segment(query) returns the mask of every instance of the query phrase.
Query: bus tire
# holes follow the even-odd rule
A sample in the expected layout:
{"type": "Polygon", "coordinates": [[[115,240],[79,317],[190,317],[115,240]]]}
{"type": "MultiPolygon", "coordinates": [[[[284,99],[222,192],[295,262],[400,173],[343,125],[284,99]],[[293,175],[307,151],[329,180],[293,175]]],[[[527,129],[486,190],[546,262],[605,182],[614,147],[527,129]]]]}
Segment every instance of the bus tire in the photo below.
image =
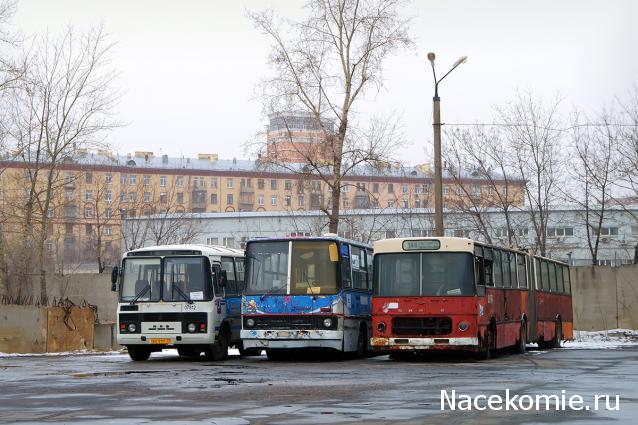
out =
{"type": "Polygon", "coordinates": [[[527,325],[525,320],[522,320],[519,332],[519,338],[517,342],[516,348],[516,352],[522,354],[526,352],[527,336],[527,325]]]}
{"type": "Polygon", "coordinates": [[[361,325],[358,333],[357,346],[356,357],[361,358],[366,356],[368,351],[367,348],[367,333],[365,325],[361,325]]]}
{"type": "Polygon", "coordinates": [[[228,334],[223,327],[215,343],[205,350],[205,355],[207,360],[218,361],[225,360],[228,355],[228,351],[229,341],[228,334]]]}
{"type": "Polygon", "coordinates": [[[181,357],[198,357],[201,355],[201,351],[202,350],[197,347],[187,346],[179,346],[177,347],[178,355],[181,357]]]}
{"type": "Polygon", "coordinates": [[[127,346],[128,353],[130,357],[133,361],[145,361],[149,359],[151,353],[151,349],[147,347],[141,346],[127,346]]]}
{"type": "Polygon", "coordinates": [[[563,337],[562,332],[562,323],[560,319],[557,319],[556,323],[555,328],[554,338],[552,340],[550,344],[551,348],[561,348],[561,342],[563,337]]]}

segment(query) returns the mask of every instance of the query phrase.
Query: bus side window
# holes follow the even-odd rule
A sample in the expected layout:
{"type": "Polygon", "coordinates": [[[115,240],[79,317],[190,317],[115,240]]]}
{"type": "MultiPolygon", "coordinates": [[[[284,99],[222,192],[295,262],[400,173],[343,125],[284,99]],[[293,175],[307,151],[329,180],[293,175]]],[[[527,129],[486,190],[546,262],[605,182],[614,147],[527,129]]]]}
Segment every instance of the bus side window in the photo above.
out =
{"type": "Polygon", "coordinates": [[[518,286],[517,279],[517,275],[516,254],[513,252],[508,252],[509,265],[510,269],[510,277],[511,287],[515,287],[514,288],[518,286]]]}
{"type": "Polygon", "coordinates": [[[227,280],[225,287],[225,295],[230,296],[237,295],[237,288],[235,274],[234,266],[234,262],[232,257],[221,257],[221,268],[226,271],[227,280]]]}
{"type": "Polygon", "coordinates": [[[357,247],[351,246],[350,253],[350,261],[352,272],[352,283],[354,288],[363,289],[367,289],[367,278],[366,276],[367,272],[365,262],[365,250],[361,249],[357,247]]]}
{"type": "Polygon", "coordinates": [[[557,285],[557,292],[564,293],[563,280],[563,275],[562,277],[563,271],[563,267],[559,264],[555,264],[556,277],[557,285]]]}
{"type": "Polygon", "coordinates": [[[566,293],[571,294],[571,285],[570,268],[567,266],[563,266],[563,271],[564,269],[563,275],[565,291],[566,293]]]}
{"type": "Polygon", "coordinates": [[[236,273],[236,283],[238,294],[242,294],[245,289],[245,263],[244,259],[234,258],[235,267],[236,273]]]}
{"type": "Polygon", "coordinates": [[[547,263],[550,283],[550,288],[551,292],[558,292],[556,277],[555,264],[556,263],[550,262],[547,263]]]}
{"type": "Polygon", "coordinates": [[[340,270],[342,285],[343,288],[352,288],[351,263],[349,245],[345,244],[340,244],[340,249],[341,253],[340,258],[340,270]]]}
{"type": "Polygon", "coordinates": [[[518,280],[518,284],[519,288],[527,288],[528,286],[527,281],[527,277],[525,263],[525,256],[517,253],[516,255],[517,261],[518,280]]]}
{"type": "Polygon", "coordinates": [[[219,280],[220,271],[221,269],[219,265],[217,264],[213,264],[212,269],[212,276],[211,276],[213,288],[214,296],[220,296],[221,294],[220,289],[218,284],[219,280]]]}
{"type": "Polygon", "coordinates": [[[494,285],[497,287],[503,287],[503,278],[502,267],[501,263],[502,251],[498,250],[499,249],[494,249],[494,260],[493,264],[494,272],[494,285]]]}
{"type": "Polygon", "coordinates": [[[543,291],[545,291],[549,292],[550,290],[550,283],[549,278],[548,265],[547,261],[543,260],[540,261],[541,279],[541,287],[543,291]]]}
{"type": "Polygon", "coordinates": [[[543,288],[542,280],[541,275],[540,260],[538,259],[534,259],[535,265],[535,282],[536,286],[535,286],[537,290],[542,290],[543,288]]]}
{"type": "Polygon", "coordinates": [[[493,271],[493,252],[492,248],[488,247],[484,247],[484,255],[483,259],[484,263],[484,277],[486,286],[494,286],[493,271]]]}
{"type": "Polygon", "coordinates": [[[371,290],[373,285],[373,256],[372,251],[368,250],[366,250],[366,254],[367,274],[367,278],[368,284],[367,288],[371,290]]]}
{"type": "Polygon", "coordinates": [[[510,276],[511,276],[510,272],[510,268],[509,253],[505,251],[501,251],[502,279],[503,277],[503,287],[509,288],[511,285],[510,276]]]}

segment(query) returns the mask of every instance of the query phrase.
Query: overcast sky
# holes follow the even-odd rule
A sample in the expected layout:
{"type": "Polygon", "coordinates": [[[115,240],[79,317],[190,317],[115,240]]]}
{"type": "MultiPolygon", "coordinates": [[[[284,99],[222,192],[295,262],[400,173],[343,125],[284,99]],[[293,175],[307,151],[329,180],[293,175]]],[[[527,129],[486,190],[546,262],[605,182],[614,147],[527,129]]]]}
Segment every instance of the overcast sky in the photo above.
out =
{"type": "MultiPolygon", "coordinates": [[[[529,90],[548,99],[561,95],[565,113],[576,106],[586,111],[599,110],[638,83],[638,31],[635,20],[638,15],[638,0],[415,0],[405,11],[406,16],[413,16],[412,33],[416,42],[416,50],[401,53],[387,61],[382,92],[369,95],[362,107],[362,117],[374,113],[395,113],[401,116],[409,146],[398,155],[411,164],[426,161],[432,136],[431,118],[432,76],[426,57],[428,51],[437,52],[437,70],[442,74],[460,56],[467,55],[469,60],[441,83],[442,122],[491,122],[493,105],[501,105],[514,97],[516,89],[529,90]]],[[[112,133],[112,141],[121,153],[144,149],[176,156],[193,156],[200,152],[217,153],[223,158],[244,157],[243,144],[265,125],[255,86],[268,71],[266,62],[270,41],[255,30],[245,16],[245,10],[271,7],[284,16],[302,16],[301,2],[294,0],[182,0],[178,1],[134,0],[20,0],[14,22],[24,33],[60,32],[68,23],[83,29],[102,22],[116,45],[113,51],[113,64],[121,73],[118,84],[124,95],[116,113],[120,119],[130,124],[112,133]]]]}

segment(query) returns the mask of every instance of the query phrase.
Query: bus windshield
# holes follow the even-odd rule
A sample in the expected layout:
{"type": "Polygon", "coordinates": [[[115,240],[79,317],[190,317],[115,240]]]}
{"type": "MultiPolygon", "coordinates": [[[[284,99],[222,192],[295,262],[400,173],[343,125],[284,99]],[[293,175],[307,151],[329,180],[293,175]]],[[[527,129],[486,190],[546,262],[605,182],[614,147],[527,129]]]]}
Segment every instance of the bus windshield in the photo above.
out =
{"type": "Polygon", "coordinates": [[[380,254],[375,256],[374,273],[374,294],[378,296],[470,296],[475,294],[472,255],[468,253],[442,252],[430,253],[412,253],[380,254]]]}
{"type": "Polygon", "coordinates": [[[336,241],[303,241],[274,241],[254,242],[248,245],[246,254],[247,258],[247,294],[281,294],[298,295],[321,294],[335,294],[339,289],[337,277],[338,263],[338,253],[336,241]]]}
{"type": "Polygon", "coordinates": [[[206,259],[202,257],[166,257],[164,263],[164,284],[163,299],[166,301],[199,301],[210,300],[210,291],[211,285],[208,277],[210,273],[207,274],[208,266],[206,259]]]}
{"type": "Polygon", "coordinates": [[[121,286],[121,300],[125,302],[135,301],[134,300],[147,302],[160,300],[160,278],[161,258],[128,258],[123,261],[123,266],[121,286]]]}

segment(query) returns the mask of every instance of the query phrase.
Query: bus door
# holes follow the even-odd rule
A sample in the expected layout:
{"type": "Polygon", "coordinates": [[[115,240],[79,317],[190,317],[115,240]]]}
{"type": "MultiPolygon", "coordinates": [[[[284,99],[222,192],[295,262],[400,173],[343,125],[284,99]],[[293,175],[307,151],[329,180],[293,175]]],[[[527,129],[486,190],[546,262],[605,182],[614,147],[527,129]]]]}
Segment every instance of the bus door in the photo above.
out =
{"type": "Polygon", "coordinates": [[[537,341],[537,322],[536,299],[536,279],[535,281],[533,258],[529,255],[525,255],[526,262],[527,276],[529,293],[528,296],[528,307],[527,305],[528,313],[527,312],[528,319],[528,341],[537,341]]]}
{"type": "Polygon", "coordinates": [[[226,307],[227,318],[230,324],[231,330],[231,339],[235,340],[239,339],[239,334],[241,330],[241,292],[243,289],[243,262],[240,266],[241,259],[235,259],[232,257],[221,257],[221,269],[225,271],[226,280],[224,288],[224,300],[226,307]],[[238,272],[242,274],[242,280],[237,279],[238,272]]]}

